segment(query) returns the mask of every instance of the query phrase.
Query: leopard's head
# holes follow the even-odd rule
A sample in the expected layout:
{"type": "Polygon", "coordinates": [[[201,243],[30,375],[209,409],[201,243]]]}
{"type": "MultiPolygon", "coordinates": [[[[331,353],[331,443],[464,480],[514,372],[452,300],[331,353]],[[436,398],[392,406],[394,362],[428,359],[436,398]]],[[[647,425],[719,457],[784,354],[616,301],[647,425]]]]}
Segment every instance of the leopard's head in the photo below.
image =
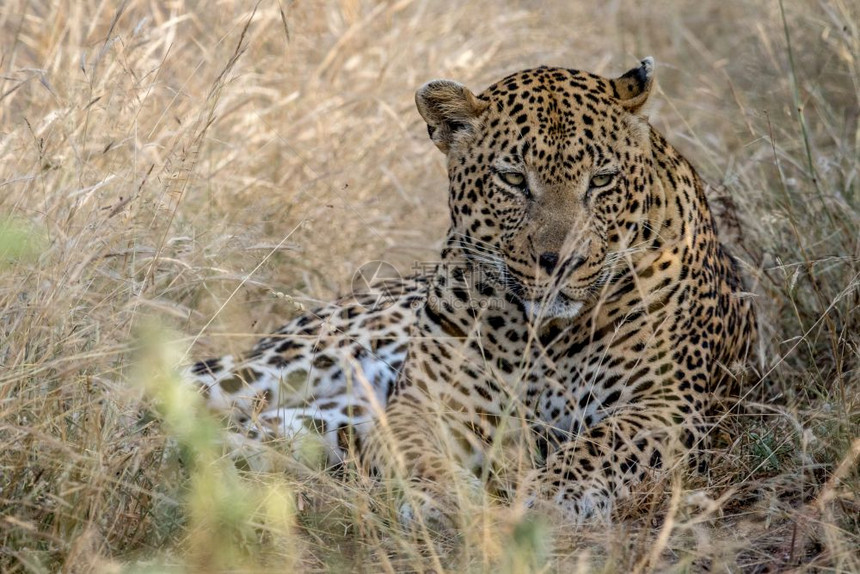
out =
{"type": "Polygon", "coordinates": [[[447,156],[452,224],[447,244],[474,262],[493,267],[503,278],[507,290],[522,302],[529,316],[553,319],[576,317],[585,302],[593,301],[627,259],[652,232],[649,222],[655,208],[651,187],[657,186],[652,170],[650,126],[642,111],[653,88],[654,62],[651,57],[618,78],[605,78],[581,71],[543,67],[511,74],[477,96],[460,84],[449,80],[433,80],[417,90],[416,103],[434,143],[447,156]]]}

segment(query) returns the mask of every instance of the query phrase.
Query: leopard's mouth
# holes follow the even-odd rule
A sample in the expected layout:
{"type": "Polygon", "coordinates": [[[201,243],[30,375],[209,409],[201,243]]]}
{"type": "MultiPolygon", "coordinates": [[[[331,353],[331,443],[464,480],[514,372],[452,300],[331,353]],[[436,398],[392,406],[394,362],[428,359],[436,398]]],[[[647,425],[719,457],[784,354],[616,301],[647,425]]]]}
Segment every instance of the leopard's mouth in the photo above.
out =
{"type": "Polygon", "coordinates": [[[586,301],[571,297],[556,289],[540,293],[527,288],[508,273],[505,282],[507,291],[520,302],[527,317],[533,323],[539,323],[556,319],[571,319],[579,315],[586,301]]]}
{"type": "Polygon", "coordinates": [[[530,321],[534,323],[538,323],[558,319],[572,319],[578,316],[585,304],[583,301],[572,299],[563,294],[559,293],[554,298],[535,300],[522,300],[523,306],[526,314],[530,321]]]}

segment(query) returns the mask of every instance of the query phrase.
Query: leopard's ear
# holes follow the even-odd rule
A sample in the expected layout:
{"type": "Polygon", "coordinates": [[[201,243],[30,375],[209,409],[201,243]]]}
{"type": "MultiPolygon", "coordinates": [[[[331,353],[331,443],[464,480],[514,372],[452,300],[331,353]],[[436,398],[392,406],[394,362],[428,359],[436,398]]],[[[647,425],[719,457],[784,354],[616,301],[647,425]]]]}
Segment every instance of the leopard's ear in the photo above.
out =
{"type": "Polygon", "coordinates": [[[443,153],[447,153],[454,141],[474,131],[478,116],[485,110],[488,104],[478,98],[462,84],[449,80],[433,80],[420,87],[415,95],[417,109],[427,124],[430,138],[443,153]]]}
{"type": "Polygon", "coordinates": [[[630,70],[621,76],[611,81],[615,93],[614,95],[623,107],[632,113],[640,113],[647,102],[654,86],[654,60],[651,56],[641,60],[639,67],[630,70]]]}

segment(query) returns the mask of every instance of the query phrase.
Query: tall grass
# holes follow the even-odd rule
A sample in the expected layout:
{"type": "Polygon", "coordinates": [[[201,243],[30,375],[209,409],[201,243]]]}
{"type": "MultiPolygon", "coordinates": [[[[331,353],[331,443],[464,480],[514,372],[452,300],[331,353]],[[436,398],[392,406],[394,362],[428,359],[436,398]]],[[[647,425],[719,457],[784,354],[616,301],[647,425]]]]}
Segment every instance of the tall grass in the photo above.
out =
{"type": "Polygon", "coordinates": [[[0,570],[11,572],[286,570],[623,571],[860,570],[860,311],[860,195],[857,178],[860,143],[860,10],[855,2],[840,0],[546,2],[292,1],[189,3],[8,0],[0,5],[0,535],[0,570]],[[359,477],[334,478],[281,456],[282,474],[241,473],[211,445],[219,431],[189,396],[174,394],[167,367],[178,361],[236,350],[313,303],[343,291],[360,263],[383,258],[408,272],[414,261],[433,261],[447,222],[444,167],[412,105],[413,89],[432,77],[451,77],[478,90],[509,71],[546,63],[610,74],[623,71],[647,54],[657,57],[660,89],[651,121],[701,169],[723,229],[748,276],[761,318],[760,358],[750,377],[746,411],[729,420],[709,475],[664,485],[666,505],[652,512],[580,529],[503,512],[465,512],[461,539],[447,544],[401,530],[359,477]]]}

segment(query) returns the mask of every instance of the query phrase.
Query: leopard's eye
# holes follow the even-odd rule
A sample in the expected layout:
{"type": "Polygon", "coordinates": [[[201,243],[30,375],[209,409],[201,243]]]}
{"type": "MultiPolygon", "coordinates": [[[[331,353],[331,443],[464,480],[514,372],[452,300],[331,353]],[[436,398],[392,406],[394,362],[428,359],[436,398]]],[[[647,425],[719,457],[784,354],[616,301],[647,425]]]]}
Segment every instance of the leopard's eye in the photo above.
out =
{"type": "Polygon", "coordinates": [[[517,172],[500,172],[499,175],[503,182],[510,186],[517,188],[523,188],[526,182],[524,174],[517,172]]]}
{"type": "Polygon", "coordinates": [[[609,173],[604,174],[599,174],[592,177],[590,183],[590,188],[600,188],[608,186],[613,180],[615,174],[609,173]]]}

